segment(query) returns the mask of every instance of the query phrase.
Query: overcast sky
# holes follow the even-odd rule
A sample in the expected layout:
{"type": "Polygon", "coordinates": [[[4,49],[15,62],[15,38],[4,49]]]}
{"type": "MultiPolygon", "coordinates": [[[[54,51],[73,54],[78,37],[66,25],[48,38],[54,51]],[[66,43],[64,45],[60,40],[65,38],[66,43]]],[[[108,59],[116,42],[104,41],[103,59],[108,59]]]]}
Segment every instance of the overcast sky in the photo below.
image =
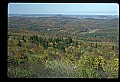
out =
{"type": "Polygon", "coordinates": [[[119,15],[119,4],[115,3],[9,3],[8,6],[8,14],[96,14],[111,15],[119,15]]]}

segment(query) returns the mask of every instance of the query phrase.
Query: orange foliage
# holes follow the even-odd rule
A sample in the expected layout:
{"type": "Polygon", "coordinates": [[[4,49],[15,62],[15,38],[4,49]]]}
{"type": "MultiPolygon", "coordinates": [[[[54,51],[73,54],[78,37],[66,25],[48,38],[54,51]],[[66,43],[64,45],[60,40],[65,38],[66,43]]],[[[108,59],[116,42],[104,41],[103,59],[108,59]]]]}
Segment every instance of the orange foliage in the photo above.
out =
{"type": "Polygon", "coordinates": [[[21,51],[17,51],[15,54],[16,59],[17,58],[21,58],[22,56],[22,52],[21,51]]]}

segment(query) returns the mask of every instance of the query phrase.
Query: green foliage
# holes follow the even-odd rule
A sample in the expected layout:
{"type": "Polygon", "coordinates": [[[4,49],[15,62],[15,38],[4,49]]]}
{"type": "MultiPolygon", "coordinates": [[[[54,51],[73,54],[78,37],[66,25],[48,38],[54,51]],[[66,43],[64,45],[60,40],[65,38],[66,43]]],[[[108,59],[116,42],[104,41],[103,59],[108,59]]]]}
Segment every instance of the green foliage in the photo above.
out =
{"type": "MultiPolygon", "coordinates": [[[[99,43],[97,48],[94,48],[93,46],[92,51],[90,51],[91,47],[88,42],[77,44],[76,46],[72,45],[64,47],[65,49],[64,53],[60,48],[55,47],[58,45],[64,45],[66,40],[62,39],[58,39],[51,38],[51,41],[48,41],[48,40],[48,38],[43,38],[33,35],[34,38],[38,37],[38,39],[41,38],[41,42],[39,45],[39,40],[35,39],[38,43],[32,43],[31,45],[31,41],[27,41],[28,38],[25,36],[24,35],[24,39],[26,39],[27,43],[22,40],[21,41],[22,46],[17,46],[17,39],[14,39],[15,43],[14,46],[9,40],[9,46],[8,51],[9,49],[8,64],[8,76],[11,77],[15,78],[16,77],[21,77],[25,78],[30,77],[34,78],[35,77],[71,77],[90,78],[117,78],[118,76],[118,65],[119,67],[117,56],[117,51],[116,51],[109,47],[111,46],[109,45],[101,45],[99,43]],[[47,49],[41,44],[43,43],[42,39],[43,39],[45,43],[47,40],[48,42],[49,44],[47,49]],[[57,42],[61,42],[63,44],[57,44],[57,42]],[[109,50],[108,49],[111,49],[111,51],[109,50]],[[63,41],[63,42],[60,41],[64,40],[63,41]],[[40,68],[39,66],[40,64],[40,68]]],[[[17,35],[16,38],[18,37],[17,35]]]]}
{"type": "Polygon", "coordinates": [[[105,72],[108,76],[108,78],[118,78],[119,70],[118,72],[119,68],[119,59],[117,58],[114,58],[110,59],[104,67],[105,72]]]}
{"type": "Polygon", "coordinates": [[[49,17],[43,18],[45,17],[31,18],[21,17],[15,18],[17,17],[13,18],[8,18],[9,22],[8,24],[9,28],[8,37],[8,71],[7,73],[9,78],[44,78],[53,77],[58,78],[58,77],[87,78],[118,78],[119,66],[119,56],[118,35],[118,31],[112,27],[111,26],[111,24],[113,24],[112,26],[116,26],[116,20],[102,20],[102,21],[97,19],[93,20],[94,19],[74,19],[70,18],[69,20],[65,17],[62,18],[58,17],[59,18],[53,17],[49,17]],[[88,24],[92,24],[95,28],[90,27],[90,31],[87,27],[88,26],[92,26],[88,24]],[[108,27],[109,25],[111,29],[106,28],[108,27]],[[46,29],[50,29],[51,30],[46,30],[46,29]],[[114,24],[113,23],[109,22],[114,22],[114,24]],[[28,21],[30,22],[25,22],[28,21]]]}
{"type": "Polygon", "coordinates": [[[94,69],[90,68],[86,67],[88,68],[84,68],[80,67],[79,72],[78,70],[79,77],[84,78],[102,78],[100,76],[94,69]]]}

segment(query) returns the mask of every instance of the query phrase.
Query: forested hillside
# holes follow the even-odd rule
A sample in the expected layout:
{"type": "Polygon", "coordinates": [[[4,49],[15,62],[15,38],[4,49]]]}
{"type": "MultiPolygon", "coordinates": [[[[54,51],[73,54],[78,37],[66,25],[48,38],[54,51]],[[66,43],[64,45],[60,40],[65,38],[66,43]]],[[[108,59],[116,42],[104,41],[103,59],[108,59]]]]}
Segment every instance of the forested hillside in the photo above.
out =
{"type": "Polygon", "coordinates": [[[46,17],[28,17],[14,16],[8,17],[8,71],[8,77],[16,78],[14,77],[23,78],[48,78],[52,77],[57,78],[63,77],[62,78],[70,77],[81,78],[118,78],[119,66],[119,22],[118,18],[111,18],[113,17],[107,19],[81,18],[57,15],[56,16],[46,17]]]}

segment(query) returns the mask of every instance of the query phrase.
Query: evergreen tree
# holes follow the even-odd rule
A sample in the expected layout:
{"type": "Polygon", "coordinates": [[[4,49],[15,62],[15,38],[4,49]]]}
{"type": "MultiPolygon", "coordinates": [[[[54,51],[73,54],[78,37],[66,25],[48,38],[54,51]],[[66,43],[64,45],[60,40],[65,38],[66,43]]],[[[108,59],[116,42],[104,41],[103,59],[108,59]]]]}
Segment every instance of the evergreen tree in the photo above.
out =
{"type": "Polygon", "coordinates": [[[116,49],[115,48],[113,44],[112,46],[112,50],[116,49]]]}
{"type": "Polygon", "coordinates": [[[13,38],[15,41],[15,36],[16,38],[15,34],[13,38]]]}
{"type": "Polygon", "coordinates": [[[95,48],[97,48],[97,40],[96,43],[95,48]]]}
{"type": "Polygon", "coordinates": [[[21,47],[22,45],[22,44],[20,40],[19,39],[18,46],[21,47]]]}

